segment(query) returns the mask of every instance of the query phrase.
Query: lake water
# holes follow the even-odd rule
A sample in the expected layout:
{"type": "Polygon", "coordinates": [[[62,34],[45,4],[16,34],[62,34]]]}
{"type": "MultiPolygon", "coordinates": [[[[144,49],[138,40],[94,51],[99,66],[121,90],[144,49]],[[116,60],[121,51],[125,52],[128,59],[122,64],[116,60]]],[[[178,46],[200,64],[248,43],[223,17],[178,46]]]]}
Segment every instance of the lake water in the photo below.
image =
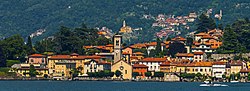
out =
{"type": "Polygon", "coordinates": [[[222,83],[230,86],[228,87],[199,87],[200,83],[198,82],[124,82],[104,81],[0,81],[0,91],[250,91],[250,83],[239,83],[235,84],[227,83],[222,83]]]}

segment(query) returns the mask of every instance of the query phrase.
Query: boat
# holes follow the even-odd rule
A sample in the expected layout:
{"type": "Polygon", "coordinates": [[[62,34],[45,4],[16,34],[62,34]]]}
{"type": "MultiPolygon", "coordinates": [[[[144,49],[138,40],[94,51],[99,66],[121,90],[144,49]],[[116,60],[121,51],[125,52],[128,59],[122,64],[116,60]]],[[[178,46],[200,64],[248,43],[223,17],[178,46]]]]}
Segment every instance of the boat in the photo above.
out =
{"type": "Polygon", "coordinates": [[[204,84],[200,84],[200,87],[227,87],[229,85],[223,84],[215,84],[212,82],[207,80],[203,82],[205,83],[204,84]]]}
{"type": "Polygon", "coordinates": [[[229,81],[232,83],[236,83],[240,82],[235,80],[233,81],[229,81]]]}

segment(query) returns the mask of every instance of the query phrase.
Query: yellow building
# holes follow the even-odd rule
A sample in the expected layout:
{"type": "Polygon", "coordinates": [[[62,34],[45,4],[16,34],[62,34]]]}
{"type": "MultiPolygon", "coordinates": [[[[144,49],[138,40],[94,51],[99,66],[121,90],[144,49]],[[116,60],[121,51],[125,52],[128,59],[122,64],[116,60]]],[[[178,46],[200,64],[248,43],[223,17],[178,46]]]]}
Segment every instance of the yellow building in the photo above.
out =
{"type": "Polygon", "coordinates": [[[176,68],[176,72],[184,73],[185,72],[186,66],[185,64],[177,64],[176,68]]]}
{"type": "MultiPolygon", "coordinates": [[[[30,64],[19,64],[20,66],[21,67],[16,69],[17,74],[21,75],[19,76],[27,77],[31,77],[29,76],[30,64]]],[[[43,67],[45,68],[43,68],[39,65],[41,64],[33,64],[35,68],[36,72],[38,72],[38,76],[37,74],[36,77],[44,77],[45,74],[49,75],[48,74],[48,68],[43,67]]]]}
{"type": "Polygon", "coordinates": [[[202,75],[206,75],[210,76],[213,74],[211,74],[212,72],[212,62],[192,62],[194,63],[187,64],[186,71],[188,73],[196,73],[194,74],[201,73],[202,75]]]}
{"type": "Polygon", "coordinates": [[[56,62],[55,65],[55,71],[53,73],[53,78],[62,78],[62,77],[66,78],[70,78],[72,74],[70,74],[70,71],[74,69],[75,67],[76,69],[76,62],[64,61],[65,62],[61,61],[60,62],[56,62]]]}
{"type": "Polygon", "coordinates": [[[239,73],[242,68],[243,65],[242,62],[239,61],[235,62],[237,61],[232,61],[231,64],[231,74],[234,74],[239,73]]]}
{"type": "MultiPolygon", "coordinates": [[[[123,79],[132,79],[132,66],[126,62],[122,60],[120,60],[116,62],[112,65],[112,70],[110,71],[115,72],[117,70],[121,71],[122,75],[120,77],[123,79]]],[[[114,77],[112,78],[117,78],[114,74],[114,77]]]]}
{"type": "Polygon", "coordinates": [[[92,59],[98,61],[102,60],[101,59],[101,56],[94,56],[96,55],[90,56],[85,56],[79,55],[75,53],[74,53],[70,55],[55,55],[51,56],[48,58],[48,62],[49,74],[53,76],[63,76],[63,74],[66,76],[69,76],[68,73],[70,71],[69,69],[82,67],[81,73],[85,72],[84,71],[84,64],[85,62],[89,62],[92,59]],[[63,73],[61,72],[65,72],[63,73]]]}
{"type": "Polygon", "coordinates": [[[130,26],[126,26],[126,23],[124,19],[123,24],[123,28],[122,26],[119,32],[122,33],[132,33],[132,28],[130,26]]]}

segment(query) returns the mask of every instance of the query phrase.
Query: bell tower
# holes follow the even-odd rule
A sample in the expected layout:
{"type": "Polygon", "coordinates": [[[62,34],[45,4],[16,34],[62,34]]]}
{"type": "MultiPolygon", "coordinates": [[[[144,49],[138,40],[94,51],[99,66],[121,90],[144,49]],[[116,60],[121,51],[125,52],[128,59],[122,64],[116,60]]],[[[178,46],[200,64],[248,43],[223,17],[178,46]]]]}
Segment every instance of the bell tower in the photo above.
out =
{"type": "Polygon", "coordinates": [[[114,40],[113,38],[114,42],[113,40],[114,46],[114,63],[120,60],[122,56],[122,44],[121,46],[122,40],[122,36],[120,35],[114,35],[114,40]]]}

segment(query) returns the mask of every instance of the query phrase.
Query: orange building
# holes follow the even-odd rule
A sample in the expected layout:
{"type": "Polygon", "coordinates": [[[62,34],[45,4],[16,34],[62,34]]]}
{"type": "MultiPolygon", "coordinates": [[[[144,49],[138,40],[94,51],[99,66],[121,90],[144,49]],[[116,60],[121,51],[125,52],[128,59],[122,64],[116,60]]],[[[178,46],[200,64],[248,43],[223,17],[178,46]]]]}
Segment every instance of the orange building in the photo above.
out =
{"type": "Polygon", "coordinates": [[[148,66],[147,66],[143,64],[134,64],[133,67],[133,72],[138,72],[139,74],[139,78],[145,78],[145,73],[147,72],[148,66]]]}
{"type": "Polygon", "coordinates": [[[45,55],[37,54],[31,54],[33,55],[29,55],[28,58],[28,62],[26,63],[33,64],[47,64],[46,60],[46,56],[45,55]]]}

